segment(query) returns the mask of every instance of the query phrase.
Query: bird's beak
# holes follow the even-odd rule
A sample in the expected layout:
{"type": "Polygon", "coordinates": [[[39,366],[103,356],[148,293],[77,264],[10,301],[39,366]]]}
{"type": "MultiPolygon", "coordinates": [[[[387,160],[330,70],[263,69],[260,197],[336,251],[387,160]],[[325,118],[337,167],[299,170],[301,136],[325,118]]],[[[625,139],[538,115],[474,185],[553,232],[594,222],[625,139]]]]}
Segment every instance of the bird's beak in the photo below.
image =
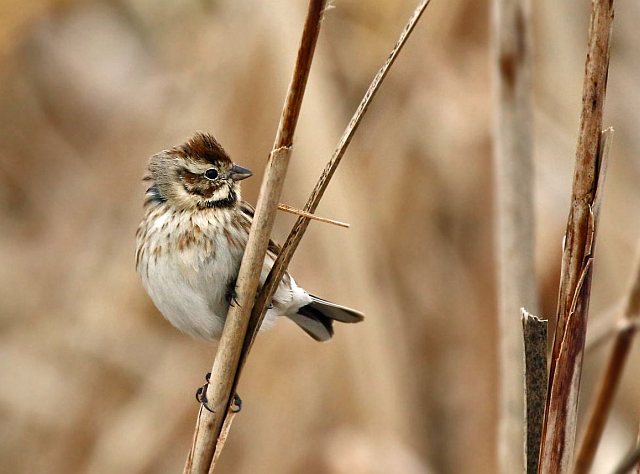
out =
{"type": "Polygon", "coordinates": [[[239,181],[247,178],[253,175],[252,171],[246,168],[236,165],[235,165],[231,168],[230,177],[231,179],[235,181],[239,181]]]}

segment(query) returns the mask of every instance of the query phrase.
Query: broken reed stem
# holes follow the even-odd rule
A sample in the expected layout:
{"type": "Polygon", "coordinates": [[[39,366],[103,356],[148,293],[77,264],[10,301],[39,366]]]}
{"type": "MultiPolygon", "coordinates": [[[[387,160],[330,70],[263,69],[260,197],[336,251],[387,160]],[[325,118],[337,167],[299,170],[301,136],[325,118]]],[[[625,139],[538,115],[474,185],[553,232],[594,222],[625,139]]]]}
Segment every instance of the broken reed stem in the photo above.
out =
{"type": "Polygon", "coordinates": [[[615,341],[604,370],[597,386],[596,396],[590,410],[585,432],[579,449],[574,473],[578,474],[589,472],[599,444],[628,357],[640,318],[640,249],[639,249],[630,285],[630,289],[626,297],[623,315],[618,326],[623,329],[616,332],[615,341]]]}
{"type": "Polygon", "coordinates": [[[525,360],[524,368],[525,380],[525,402],[526,424],[525,458],[526,474],[537,474],[542,429],[547,391],[547,338],[548,322],[528,313],[523,307],[521,310],[525,360]]]}
{"type": "Polygon", "coordinates": [[[561,285],[558,306],[558,316],[549,376],[549,383],[539,467],[540,474],[569,472],[572,466],[575,446],[578,401],[592,276],[599,217],[609,152],[614,129],[610,128],[597,134],[600,139],[595,142],[597,149],[591,161],[587,152],[582,155],[579,141],[572,205],[567,228],[561,273],[561,285]],[[592,187],[586,185],[590,182],[592,187]]]}
{"type": "Polygon", "coordinates": [[[280,203],[278,206],[278,210],[279,210],[292,214],[320,222],[332,224],[341,227],[345,228],[349,228],[350,224],[343,222],[339,221],[318,216],[314,214],[280,203]]]}
{"type": "MultiPolygon", "coordinates": [[[[236,284],[237,304],[230,307],[211,372],[212,376],[206,392],[209,406],[213,412],[200,408],[192,446],[184,469],[184,473],[203,474],[213,470],[214,453],[230,403],[242,348],[265,257],[288,164],[295,130],[319,32],[326,0],[310,0],[292,79],[290,83],[273,149],[269,157],[257,204],[254,218],[236,284]]],[[[221,450],[224,442],[217,447],[221,450]]]]}
{"type": "Polygon", "coordinates": [[[523,420],[524,416],[523,375],[524,369],[522,331],[519,309],[524,306],[533,312],[537,312],[536,289],[534,274],[534,234],[532,134],[530,9],[529,0],[493,0],[492,61],[494,92],[493,157],[496,188],[496,251],[498,274],[499,323],[499,417],[497,437],[499,470],[502,474],[511,474],[517,466],[525,466],[523,420]]]}

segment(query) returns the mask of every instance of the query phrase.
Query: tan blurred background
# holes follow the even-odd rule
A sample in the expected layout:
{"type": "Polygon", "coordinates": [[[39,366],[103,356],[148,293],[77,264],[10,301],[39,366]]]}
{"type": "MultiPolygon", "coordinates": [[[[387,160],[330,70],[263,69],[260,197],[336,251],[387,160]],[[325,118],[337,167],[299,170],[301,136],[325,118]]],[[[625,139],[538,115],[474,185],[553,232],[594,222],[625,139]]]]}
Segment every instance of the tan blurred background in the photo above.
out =
{"type": "MultiPolygon", "coordinates": [[[[145,294],[133,269],[134,232],[142,213],[142,175],[150,154],[179,143],[196,130],[212,131],[237,161],[257,172],[245,185],[244,197],[254,203],[290,74],[307,2],[300,1],[0,0],[0,471],[10,473],[180,473],[190,444],[197,407],[193,394],[211,364],[214,346],[183,336],[164,321],[145,294]]],[[[317,344],[286,321],[259,338],[239,390],[245,402],[219,465],[222,473],[495,473],[497,357],[491,144],[491,92],[488,43],[489,4],[485,0],[433,1],[372,107],[318,213],[352,223],[350,231],[313,222],[291,266],[298,281],[313,292],[365,311],[365,324],[338,328],[331,344],[317,344]]],[[[578,121],[590,2],[534,1],[537,261],[543,316],[554,315],[562,235],[566,218],[578,121]]],[[[301,207],[373,74],[385,58],[416,2],[408,0],[336,0],[324,23],[302,113],[283,201],[301,207]]],[[[640,87],[640,4],[620,1],[617,8],[605,122],[617,128],[602,217],[592,305],[593,320],[622,298],[640,230],[640,87]]],[[[605,472],[633,442],[640,413],[637,351],[628,369],[595,472],[605,472]]],[[[594,376],[606,350],[587,355],[582,406],[586,406],[594,376]]],[[[294,219],[280,214],[275,234],[282,241],[294,219]]]]}

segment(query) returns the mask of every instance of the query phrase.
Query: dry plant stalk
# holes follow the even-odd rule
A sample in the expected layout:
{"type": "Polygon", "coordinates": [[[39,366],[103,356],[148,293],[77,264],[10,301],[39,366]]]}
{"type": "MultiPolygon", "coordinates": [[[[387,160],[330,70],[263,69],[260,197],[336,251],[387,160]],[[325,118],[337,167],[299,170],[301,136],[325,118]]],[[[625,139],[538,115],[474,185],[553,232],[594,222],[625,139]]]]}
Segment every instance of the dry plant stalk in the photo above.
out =
{"type": "MultiPolygon", "coordinates": [[[[562,265],[560,295],[566,297],[558,301],[558,318],[549,375],[549,386],[545,416],[539,466],[539,473],[561,473],[568,472],[572,465],[575,446],[578,400],[583,356],[584,356],[586,329],[597,229],[611,140],[613,136],[613,129],[609,128],[598,134],[600,139],[590,175],[584,169],[577,179],[593,179],[593,189],[586,195],[582,195],[583,202],[576,202],[575,185],[573,203],[569,218],[562,265]],[[583,227],[572,221],[581,210],[581,206],[585,206],[583,227]],[[582,266],[570,266],[579,255],[582,260],[582,266]],[[569,272],[572,268],[579,273],[575,281],[569,272]],[[573,293],[569,293],[564,286],[574,283],[573,293]],[[569,237],[573,232],[573,237],[570,245],[569,237]],[[564,329],[563,333],[558,329],[561,325],[564,329]]],[[[583,190],[588,188],[579,185],[583,190]]]]}
{"type": "Polygon", "coordinates": [[[277,205],[278,210],[306,218],[320,222],[334,225],[345,228],[349,228],[350,224],[343,222],[327,218],[321,217],[316,215],[290,206],[285,204],[281,203],[277,205]]]}
{"type": "Polygon", "coordinates": [[[496,196],[496,220],[499,314],[499,381],[498,463],[500,473],[513,473],[515,466],[525,466],[523,443],[524,439],[523,420],[525,413],[523,391],[523,347],[519,309],[524,306],[533,312],[537,312],[536,289],[534,278],[534,234],[532,134],[531,77],[530,6],[528,0],[493,0],[492,44],[494,85],[494,110],[493,157],[497,191],[496,196]]]}
{"type": "Polygon", "coordinates": [[[640,249],[636,261],[629,291],[626,299],[622,318],[619,325],[620,330],[615,333],[615,340],[605,368],[598,384],[594,403],[591,407],[586,429],[579,449],[574,472],[577,474],[589,472],[599,444],[626,362],[628,358],[637,327],[640,322],[640,249]]]}
{"type": "Polygon", "coordinates": [[[607,159],[608,144],[612,129],[602,132],[602,119],[608,73],[613,12],[613,0],[594,0],[592,7],[579,132],[571,204],[565,237],[557,312],[557,323],[550,366],[549,385],[540,457],[539,473],[567,473],[571,467],[575,445],[578,400],[585,340],[596,234],[607,159]]]}
{"type": "MultiPolygon", "coordinates": [[[[311,194],[303,210],[308,213],[314,213],[335,171],[346,151],[348,146],[371,102],[395,60],[405,44],[430,1],[431,0],[421,0],[411,16],[386,61],[376,74],[354,114],[342,135],[334,152],[311,194]]],[[[279,281],[281,280],[310,221],[309,217],[301,216],[297,220],[287,238],[254,304],[242,351],[241,359],[236,374],[233,387],[237,387],[242,368],[245,363],[265,314],[268,303],[271,299],[279,281]]]]}
{"type": "Polygon", "coordinates": [[[547,338],[548,322],[530,314],[523,307],[521,310],[523,331],[525,362],[524,366],[525,380],[526,441],[525,448],[526,474],[537,474],[538,468],[539,454],[547,388],[547,338]]]}
{"type": "Polygon", "coordinates": [[[267,249],[288,164],[296,126],[325,7],[325,0],[310,0],[306,19],[292,79],[288,91],[273,149],[270,155],[258,199],[254,218],[236,284],[237,304],[230,307],[211,372],[212,376],[206,394],[211,411],[200,408],[192,446],[184,469],[184,473],[203,474],[212,470],[214,453],[229,406],[240,356],[267,249]]]}
{"type": "MultiPolygon", "coordinates": [[[[426,8],[431,0],[421,0],[409,19],[387,59],[375,76],[340,139],[331,157],[312,192],[304,208],[305,212],[314,213],[332,177],[335,172],[372,100],[383,82],[386,76],[426,8]]],[[[309,224],[310,220],[305,217],[299,217],[289,234],[256,301],[251,318],[250,328],[243,352],[245,358],[252,345],[263,317],[265,309],[291,260],[296,249],[309,224]]]]}

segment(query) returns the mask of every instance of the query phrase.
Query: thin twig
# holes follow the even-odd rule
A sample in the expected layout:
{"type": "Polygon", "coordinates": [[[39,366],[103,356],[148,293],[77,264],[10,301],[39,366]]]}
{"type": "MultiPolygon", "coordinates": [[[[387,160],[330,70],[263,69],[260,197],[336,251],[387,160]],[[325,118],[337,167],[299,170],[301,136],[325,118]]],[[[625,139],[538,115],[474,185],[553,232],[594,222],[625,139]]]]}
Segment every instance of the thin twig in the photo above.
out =
{"type": "Polygon", "coordinates": [[[523,308],[521,309],[523,330],[525,363],[525,395],[526,429],[525,457],[527,474],[535,474],[538,470],[539,453],[547,390],[547,334],[548,322],[530,314],[523,308]]]}
{"type": "Polygon", "coordinates": [[[321,217],[311,213],[280,203],[278,206],[278,210],[279,210],[292,214],[321,222],[331,224],[345,228],[349,228],[350,224],[343,222],[327,218],[321,217]]]}
{"type": "Polygon", "coordinates": [[[230,410],[226,413],[221,431],[216,442],[216,445],[214,455],[209,472],[211,473],[214,471],[215,467],[225,445],[232,424],[238,412],[230,410]]]}
{"type": "Polygon", "coordinates": [[[524,415],[523,380],[523,348],[520,310],[522,306],[537,312],[536,289],[534,274],[534,234],[532,133],[531,76],[530,6],[528,0],[493,0],[492,56],[494,91],[494,108],[493,155],[496,189],[496,221],[499,316],[499,392],[498,449],[499,473],[512,474],[516,466],[525,466],[523,419],[524,415]]]}
{"type": "Polygon", "coordinates": [[[609,414],[632,344],[640,318],[640,251],[639,249],[626,301],[619,327],[627,329],[617,331],[614,343],[605,368],[598,384],[597,393],[591,408],[584,436],[580,445],[574,473],[585,473],[589,472],[609,414]]]}
{"type": "Polygon", "coordinates": [[[230,307],[211,372],[212,377],[206,393],[211,412],[201,407],[194,435],[193,445],[185,466],[185,473],[203,474],[214,468],[212,462],[217,443],[230,402],[243,344],[264,261],[289,160],[293,138],[319,33],[325,0],[310,0],[301,41],[291,82],[288,91],[273,149],[269,157],[257,204],[254,218],[236,284],[237,304],[230,307]]]}

